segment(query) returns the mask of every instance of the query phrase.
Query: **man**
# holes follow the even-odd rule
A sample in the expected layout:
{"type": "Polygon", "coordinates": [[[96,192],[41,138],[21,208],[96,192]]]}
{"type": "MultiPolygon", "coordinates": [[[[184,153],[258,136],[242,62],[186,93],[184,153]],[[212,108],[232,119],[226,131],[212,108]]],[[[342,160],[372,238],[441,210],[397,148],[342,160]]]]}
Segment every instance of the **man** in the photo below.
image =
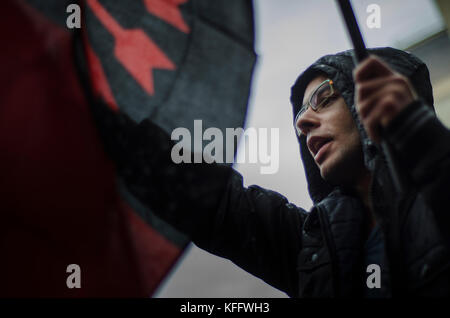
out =
{"type": "MultiPolygon", "coordinates": [[[[393,65],[402,75],[392,70],[380,60],[372,57],[357,67],[353,74],[356,84],[356,93],[351,80],[351,57],[348,52],[322,58],[300,76],[293,88],[292,101],[297,117],[296,124],[311,195],[316,203],[327,201],[334,185],[338,185],[341,191],[358,198],[362,206],[360,210],[365,216],[368,231],[360,233],[357,242],[365,242],[365,266],[374,263],[381,265],[382,279],[381,289],[365,289],[367,296],[406,295],[411,284],[419,284],[419,277],[430,275],[427,261],[421,260],[419,254],[425,255],[424,241],[428,241],[429,249],[439,250],[439,230],[432,228],[437,214],[445,213],[445,204],[436,205],[436,211],[430,211],[417,195],[440,181],[431,179],[434,173],[430,167],[420,167],[421,161],[435,162],[443,174],[444,182],[448,182],[448,169],[442,165],[448,164],[448,146],[438,147],[449,141],[448,132],[437,120],[426,105],[433,105],[431,87],[426,66],[413,56],[403,52],[387,48],[370,51],[393,65]],[[415,189],[410,188],[408,194],[398,197],[387,170],[384,155],[377,146],[383,129],[388,140],[397,150],[397,158],[402,164],[402,171],[417,173],[415,189]],[[312,90],[326,78],[317,74],[325,74],[335,80],[336,92],[327,100],[323,100],[324,96],[309,97],[312,90]],[[322,101],[326,103],[315,112],[313,107],[300,107],[309,103],[322,101]],[[434,144],[435,150],[418,154],[416,148],[425,149],[434,144]],[[424,145],[414,142],[427,134],[431,140],[423,140],[424,145]],[[383,249],[383,233],[387,240],[383,249]],[[410,77],[413,84],[405,76],[410,77]],[[397,214],[399,219],[394,222],[397,214]],[[441,159],[447,156],[447,161],[441,159]],[[352,104],[355,99],[356,107],[352,104]],[[303,99],[303,104],[298,103],[303,99]]],[[[344,238],[341,244],[338,238],[334,237],[335,245],[357,251],[358,247],[350,245],[344,238]]],[[[352,257],[343,257],[341,267],[349,267],[347,263],[352,257]]],[[[445,233],[449,223],[444,222],[441,229],[445,233]]],[[[444,195],[443,188],[432,196],[444,195]]],[[[447,255],[438,262],[448,263],[447,255]]],[[[342,278],[343,289],[349,286],[342,278]]],[[[442,255],[448,253],[442,245],[442,255]]],[[[438,292],[438,287],[430,287],[434,292],[438,292]]],[[[347,225],[349,229],[362,227],[347,225]]],[[[340,259],[338,252],[335,259],[340,259]]]]}
{"type": "MultiPolygon", "coordinates": [[[[212,164],[174,164],[170,159],[171,143],[166,135],[148,120],[136,126],[126,118],[117,125],[115,138],[122,141],[123,149],[111,148],[107,151],[116,159],[119,171],[129,189],[164,219],[188,234],[198,246],[212,253],[224,257],[292,297],[355,297],[450,296],[450,273],[448,193],[450,178],[450,132],[435,118],[429,73],[424,63],[408,53],[390,48],[369,49],[372,56],[354,70],[351,51],[323,57],[301,74],[292,88],[291,100],[302,158],[314,207],[309,212],[288,202],[281,194],[255,186],[244,188],[241,176],[229,167],[212,164]],[[379,142],[383,138],[392,145],[407,187],[400,194],[396,191],[379,142]],[[371,263],[381,267],[381,284],[372,289],[366,282],[368,274],[366,270],[371,263]],[[230,175],[227,185],[218,184],[217,179],[230,175]]],[[[97,117],[107,121],[110,115],[106,112],[97,117]]]]}

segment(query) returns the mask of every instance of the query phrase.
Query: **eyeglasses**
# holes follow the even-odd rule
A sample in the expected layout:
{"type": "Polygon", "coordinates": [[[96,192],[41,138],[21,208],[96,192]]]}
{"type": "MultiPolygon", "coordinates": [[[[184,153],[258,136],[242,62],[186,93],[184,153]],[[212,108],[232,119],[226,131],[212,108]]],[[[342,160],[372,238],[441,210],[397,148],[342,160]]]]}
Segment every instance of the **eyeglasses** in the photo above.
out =
{"type": "Polygon", "coordinates": [[[328,106],[332,100],[333,100],[337,97],[337,93],[334,88],[332,79],[327,79],[320,84],[313,92],[310,97],[305,104],[302,105],[295,118],[294,124],[296,129],[297,134],[299,137],[302,133],[297,124],[300,117],[310,106],[315,112],[317,112],[324,107],[328,106]]]}

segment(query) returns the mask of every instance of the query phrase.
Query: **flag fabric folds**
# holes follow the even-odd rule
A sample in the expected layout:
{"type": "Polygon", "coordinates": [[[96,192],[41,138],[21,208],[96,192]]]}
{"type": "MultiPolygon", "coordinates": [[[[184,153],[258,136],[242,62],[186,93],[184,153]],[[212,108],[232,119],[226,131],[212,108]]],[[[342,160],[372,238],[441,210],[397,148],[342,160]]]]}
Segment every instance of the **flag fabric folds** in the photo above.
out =
{"type": "Polygon", "coordinates": [[[115,163],[104,147],[111,126],[104,125],[93,117],[97,102],[105,105],[112,116],[124,114],[136,123],[148,119],[169,134],[174,128],[181,127],[193,130],[194,119],[202,119],[204,128],[242,127],[246,110],[255,55],[253,49],[253,17],[251,2],[245,0],[223,1],[193,0],[143,0],[129,1],[95,0],[79,1],[82,17],[81,30],[68,30],[66,7],[74,1],[48,0],[7,0],[2,2],[3,17],[0,21],[0,33],[4,45],[0,52],[2,76],[0,88],[0,206],[2,217],[0,236],[3,257],[0,263],[0,296],[82,297],[150,297],[174,265],[190,239],[159,218],[128,189],[115,168],[115,163]],[[77,265],[80,271],[73,271],[71,264],[77,265]]]}

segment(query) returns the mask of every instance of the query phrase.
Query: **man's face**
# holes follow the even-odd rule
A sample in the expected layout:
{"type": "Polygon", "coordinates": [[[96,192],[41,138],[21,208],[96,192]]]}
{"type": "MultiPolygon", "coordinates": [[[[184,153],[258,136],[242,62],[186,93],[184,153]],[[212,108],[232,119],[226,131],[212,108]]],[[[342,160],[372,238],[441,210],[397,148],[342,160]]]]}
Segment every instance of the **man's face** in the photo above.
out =
{"type": "MultiPolygon", "coordinates": [[[[316,112],[310,107],[299,117],[296,124],[299,129],[306,135],[308,148],[320,171],[322,178],[333,184],[342,185],[350,185],[355,182],[364,166],[359,133],[351,114],[342,96],[338,93],[328,100],[326,104],[316,112]]],[[[309,83],[306,89],[303,102],[304,105],[309,99],[311,95],[321,83],[328,79],[324,76],[318,76],[309,83]]]]}

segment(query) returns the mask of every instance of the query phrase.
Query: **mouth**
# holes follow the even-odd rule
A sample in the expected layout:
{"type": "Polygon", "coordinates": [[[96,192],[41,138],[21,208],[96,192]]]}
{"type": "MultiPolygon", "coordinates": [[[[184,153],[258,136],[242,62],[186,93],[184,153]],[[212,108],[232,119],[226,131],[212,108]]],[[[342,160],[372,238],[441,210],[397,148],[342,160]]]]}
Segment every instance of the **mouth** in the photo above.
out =
{"type": "Polygon", "coordinates": [[[332,140],[332,138],[330,137],[315,136],[310,138],[309,138],[307,142],[307,145],[314,158],[317,163],[322,160],[320,160],[329,144],[332,140]]]}

